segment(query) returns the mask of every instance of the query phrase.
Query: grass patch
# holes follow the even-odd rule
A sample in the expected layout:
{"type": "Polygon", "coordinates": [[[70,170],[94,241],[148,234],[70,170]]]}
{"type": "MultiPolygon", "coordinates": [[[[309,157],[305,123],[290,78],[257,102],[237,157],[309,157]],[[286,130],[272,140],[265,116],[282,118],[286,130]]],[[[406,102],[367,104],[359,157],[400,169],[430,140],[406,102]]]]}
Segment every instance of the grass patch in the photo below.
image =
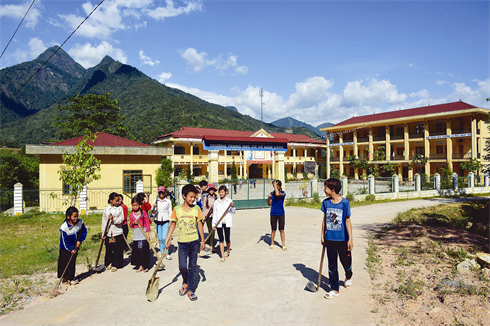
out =
{"type": "MultiPolygon", "coordinates": [[[[51,214],[40,212],[31,212],[18,216],[14,216],[0,215],[0,279],[9,278],[15,275],[29,275],[37,272],[56,271],[59,249],[60,233],[59,229],[65,218],[63,214],[51,214]]],[[[82,263],[87,261],[94,262],[100,245],[101,219],[101,214],[81,216],[88,230],[88,234],[87,238],[83,243],[77,259],[77,263],[82,263]]]]}
{"type": "Polygon", "coordinates": [[[376,276],[376,273],[381,263],[379,252],[379,248],[374,242],[374,238],[370,237],[368,241],[368,247],[366,250],[367,253],[366,264],[368,268],[368,271],[372,280],[374,280],[376,276]]]}

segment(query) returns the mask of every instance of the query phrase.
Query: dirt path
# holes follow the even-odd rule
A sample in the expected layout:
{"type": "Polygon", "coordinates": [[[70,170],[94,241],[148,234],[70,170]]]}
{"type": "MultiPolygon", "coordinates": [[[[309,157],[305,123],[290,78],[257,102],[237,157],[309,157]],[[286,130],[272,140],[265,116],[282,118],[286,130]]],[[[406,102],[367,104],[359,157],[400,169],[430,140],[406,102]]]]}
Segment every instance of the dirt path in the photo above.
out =
{"type": "MultiPolygon", "coordinates": [[[[304,287],[309,280],[316,282],[321,253],[320,234],[322,215],[319,210],[293,207],[286,207],[286,238],[288,250],[283,252],[277,242],[275,250],[269,250],[270,237],[269,210],[263,209],[238,211],[234,217],[231,235],[232,253],[225,263],[220,263],[217,254],[197,260],[200,267],[199,286],[196,293],[200,299],[195,302],[189,301],[187,297],[180,297],[177,292],[181,283],[177,255],[170,261],[165,261],[166,271],[159,272],[161,293],[157,301],[151,303],[146,300],[145,291],[150,274],[136,274],[129,265],[115,273],[107,272],[86,279],[65,294],[0,319],[1,325],[22,324],[51,325],[100,324],[104,325],[113,324],[133,325],[144,324],[280,324],[365,325],[374,324],[369,276],[365,267],[367,239],[371,231],[390,221],[398,213],[413,207],[436,205],[449,200],[435,199],[376,204],[352,209],[354,236],[353,267],[354,275],[352,287],[348,290],[341,287],[339,297],[327,301],[323,297],[327,287],[328,267],[326,261],[323,270],[322,288],[316,293],[308,292],[304,287]]],[[[345,277],[341,271],[341,281],[345,277]]]]}

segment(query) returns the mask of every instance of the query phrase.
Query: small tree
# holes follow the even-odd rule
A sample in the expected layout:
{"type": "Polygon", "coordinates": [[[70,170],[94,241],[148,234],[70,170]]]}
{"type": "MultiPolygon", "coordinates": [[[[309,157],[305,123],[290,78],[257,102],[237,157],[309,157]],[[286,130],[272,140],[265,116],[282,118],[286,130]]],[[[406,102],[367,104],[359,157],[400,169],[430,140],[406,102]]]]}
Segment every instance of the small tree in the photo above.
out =
{"type": "Polygon", "coordinates": [[[232,180],[236,180],[238,179],[237,174],[237,168],[235,162],[236,161],[233,161],[231,169],[231,178],[232,180]]]}
{"type": "Polygon", "coordinates": [[[162,186],[168,187],[172,184],[173,178],[174,168],[172,165],[172,160],[163,157],[161,165],[156,171],[156,175],[155,179],[158,186],[162,186]]]}
{"type": "Polygon", "coordinates": [[[69,187],[69,198],[67,201],[70,206],[74,205],[79,193],[83,187],[89,184],[93,181],[100,179],[100,161],[94,155],[90,153],[94,147],[87,143],[89,139],[93,142],[96,138],[96,135],[87,130],[85,133],[84,137],[76,146],[73,154],[64,151],[62,156],[63,164],[58,172],[63,183],[69,187]]]}
{"type": "Polygon", "coordinates": [[[293,179],[297,180],[297,172],[296,167],[293,167],[292,173],[293,179]]]}
{"type": "Polygon", "coordinates": [[[338,169],[333,169],[335,170],[331,171],[330,178],[333,178],[340,179],[340,170],[338,169]]]}
{"type": "Polygon", "coordinates": [[[416,173],[420,173],[423,167],[425,173],[425,166],[426,164],[429,160],[429,158],[417,153],[418,154],[414,154],[414,155],[410,165],[415,166],[415,171],[416,173]]]}
{"type": "Polygon", "coordinates": [[[191,170],[191,167],[189,163],[186,170],[186,177],[187,181],[191,183],[192,182],[193,174],[191,170]]]}
{"type": "Polygon", "coordinates": [[[463,169],[464,170],[470,172],[475,172],[481,170],[482,166],[481,161],[480,163],[477,159],[471,158],[470,161],[466,162],[462,162],[460,165],[463,169]]]}

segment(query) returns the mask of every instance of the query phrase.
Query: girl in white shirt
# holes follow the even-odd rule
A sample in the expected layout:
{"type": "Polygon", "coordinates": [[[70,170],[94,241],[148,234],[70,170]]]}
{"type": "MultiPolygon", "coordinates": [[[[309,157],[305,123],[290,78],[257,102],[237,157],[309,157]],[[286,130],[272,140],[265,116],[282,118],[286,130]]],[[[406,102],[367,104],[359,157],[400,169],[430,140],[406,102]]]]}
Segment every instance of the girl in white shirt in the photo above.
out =
{"type": "Polygon", "coordinates": [[[212,223],[213,229],[217,231],[219,239],[220,250],[221,254],[221,258],[220,262],[224,262],[225,258],[229,256],[231,245],[230,235],[230,231],[232,226],[232,216],[236,211],[233,201],[229,198],[226,197],[227,191],[227,187],[223,185],[219,187],[218,193],[220,198],[215,201],[213,207],[213,218],[212,223]],[[224,242],[226,239],[227,247],[226,254],[224,251],[224,242]],[[222,221],[218,224],[219,220],[226,211],[226,213],[222,221]],[[226,210],[230,204],[231,204],[230,209],[226,210]]]}
{"type": "MultiPolygon", "coordinates": [[[[166,196],[166,190],[164,186],[160,186],[158,189],[158,193],[159,197],[155,201],[153,205],[154,223],[155,221],[159,244],[160,252],[163,252],[165,248],[165,240],[167,236],[169,227],[169,223],[172,212],[172,204],[170,200],[166,196]]],[[[171,260],[170,254],[166,254],[166,259],[171,260]]]]}
{"type": "Polygon", "coordinates": [[[122,207],[118,206],[119,202],[119,195],[114,192],[109,195],[108,205],[103,211],[101,227],[103,238],[105,241],[106,248],[105,257],[105,267],[111,265],[112,267],[111,271],[115,272],[119,268],[123,268],[123,252],[125,241],[123,235],[122,223],[124,219],[124,215],[122,207]],[[109,227],[106,237],[103,233],[109,220],[109,227]]]}

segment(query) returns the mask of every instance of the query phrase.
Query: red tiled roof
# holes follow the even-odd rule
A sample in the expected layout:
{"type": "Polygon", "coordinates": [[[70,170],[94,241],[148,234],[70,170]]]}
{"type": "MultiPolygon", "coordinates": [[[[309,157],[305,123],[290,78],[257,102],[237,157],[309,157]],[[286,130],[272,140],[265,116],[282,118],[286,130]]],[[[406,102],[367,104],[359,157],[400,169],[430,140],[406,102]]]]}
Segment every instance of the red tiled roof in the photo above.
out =
{"type": "Polygon", "coordinates": [[[346,125],[356,124],[401,118],[422,115],[432,114],[476,108],[475,106],[474,106],[461,101],[457,102],[435,105],[428,106],[416,108],[393,111],[350,118],[332,126],[332,127],[336,127],[346,125]]]}
{"type": "MultiPolygon", "coordinates": [[[[96,133],[97,137],[93,143],[90,139],[87,143],[94,146],[122,147],[148,147],[151,145],[146,144],[136,141],[117,136],[113,135],[103,132],[96,133]]],[[[50,145],[61,146],[76,146],[82,139],[83,141],[83,136],[78,137],[62,141],[50,144],[50,145]]]]}
{"type": "MultiPolygon", "coordinates": [[[[250,131],[228,130],[215,129],[207,128],[202,128],[182,127],[180,130],[157,137],[156,140],[172,136],[175,138],[193,138],[202,139],[209,136],[216,136],[223,137],[225,139],[249,137],[256,132],[250,131]]],[[[311,138],[305,135],[290,134],[282,133],[269,133],[275,138],[280,138],[285,139],[289,142],[314,143],[323,143],[323,141],[311,138]]]]}

